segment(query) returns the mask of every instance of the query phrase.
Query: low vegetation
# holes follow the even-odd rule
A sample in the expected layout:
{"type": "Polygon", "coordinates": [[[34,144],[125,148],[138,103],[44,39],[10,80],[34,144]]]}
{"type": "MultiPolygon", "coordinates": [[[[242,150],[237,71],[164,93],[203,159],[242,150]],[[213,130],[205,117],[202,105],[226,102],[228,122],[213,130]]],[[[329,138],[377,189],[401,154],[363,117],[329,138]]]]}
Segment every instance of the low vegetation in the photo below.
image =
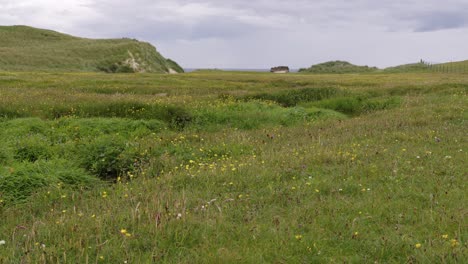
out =
{"type": "Polygon", "coordinates": [[[468,80],[467,75],[437,73],[310,75],[303,74],[275,75],[267,73],[240,73],[217,71],[200,71],[181,75],[151,74],[48,73],[0,72],[0,263],[240,263],[368,263],[460,263],[467,259],[466,198],[466,111],[468,80]]]}

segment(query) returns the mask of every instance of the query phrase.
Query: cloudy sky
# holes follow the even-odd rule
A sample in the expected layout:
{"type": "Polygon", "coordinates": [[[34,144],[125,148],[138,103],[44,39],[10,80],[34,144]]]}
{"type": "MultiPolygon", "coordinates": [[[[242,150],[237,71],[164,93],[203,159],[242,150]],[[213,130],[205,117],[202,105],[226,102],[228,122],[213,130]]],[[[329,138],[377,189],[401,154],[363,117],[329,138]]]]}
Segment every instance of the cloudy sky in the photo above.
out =
{"type": "Polygon", "coordinates": [[[0,25],[25,25],[56,30],[78,36],[94,38],[112,38],[129,37],[150,42],[165,56],[174,59],[186,68],[266,68],[277,65],[288,65],[293,68],[305,67],[328,60],[347,60],[357,64],[383,67],[412,62],[422,59],[433,62],[455,61],[468,59],[468,0],[275,0],[62,0],[0,0],[0,25]]]}

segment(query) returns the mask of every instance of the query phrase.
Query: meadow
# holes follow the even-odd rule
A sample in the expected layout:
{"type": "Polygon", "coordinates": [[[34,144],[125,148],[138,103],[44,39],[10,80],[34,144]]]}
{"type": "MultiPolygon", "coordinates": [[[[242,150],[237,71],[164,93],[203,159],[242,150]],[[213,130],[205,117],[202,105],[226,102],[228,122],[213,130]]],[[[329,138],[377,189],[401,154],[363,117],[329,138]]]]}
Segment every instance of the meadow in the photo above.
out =
{"type": "Polygon", "coordinates": [[[297,74],[277,75],[265,73],[198,71],[181,75],[146,74],[0,72],[0,263],[463,263],[468,259],[467,240],[466,134],[468,75],[451,73],[297,74]]]}

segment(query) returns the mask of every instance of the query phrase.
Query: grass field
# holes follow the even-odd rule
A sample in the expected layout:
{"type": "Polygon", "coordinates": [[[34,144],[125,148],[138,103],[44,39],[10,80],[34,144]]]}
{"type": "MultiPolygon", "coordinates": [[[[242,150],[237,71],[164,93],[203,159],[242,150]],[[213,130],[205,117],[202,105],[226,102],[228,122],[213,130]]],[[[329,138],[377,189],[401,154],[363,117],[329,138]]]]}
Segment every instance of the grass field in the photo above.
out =
{"type": "Polygon", "coordinates": [[[206,71],[179,75],[133,74],[0,72],[0,263],[463,263],[468,259],[467,238],[466,135],[468,75],[435,73],[405,74],[282,75],[206,71]]]}

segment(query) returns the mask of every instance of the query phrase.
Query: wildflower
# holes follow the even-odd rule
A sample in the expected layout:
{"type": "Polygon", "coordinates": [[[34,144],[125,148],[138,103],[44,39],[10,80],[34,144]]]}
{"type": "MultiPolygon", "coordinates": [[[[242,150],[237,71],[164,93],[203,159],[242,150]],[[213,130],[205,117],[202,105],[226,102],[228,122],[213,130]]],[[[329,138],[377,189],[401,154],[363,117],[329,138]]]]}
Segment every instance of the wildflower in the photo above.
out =
{"type": "Polygon", "coordinates": [[[296,240],[301,240],[302,239],[302,235],[298,235],[300,234],[296,235],[295,236],[296,240]]]}
{"type": "Polygon", "coordinates": [[[293,187],[290,189],[295,190],[296,190],[296,187],[293,187]]]}
{"type": "Polygon", "coordinates": [[[415,248],[418,249],[422,247],[423,246],[419,243],[417,243],[416,245],[415,243],[415,248]]]}
{"type": "Polygon", "coordinates": [[[443,239],[448,239],[448,234],[445,234],[443,235],[442,236],[443,239]]]}
{"type": "Polygon", "coordinates": [[[102,195],[103,198],[107,198],[108,195],[106,191],[104,191],[103,190],[102,195]]]}
{"type": "Polygon", "coordinates": [[[4,240],[0,240],[0,246],[3,245],[7,244],[6,243],[6,241],[4,240]]]}
{"type": "Polygon", "coordinates": [[[127,232],[127,230],[125,229],[121,229],[120,232],[121,234],[125,235],[127,232]]]}
{"type": "Polygon", "coordinates": [[[457,247],[459,244],[459,242],[455,239],[451,239],[450,242],[452,247],[457,247]]]}

